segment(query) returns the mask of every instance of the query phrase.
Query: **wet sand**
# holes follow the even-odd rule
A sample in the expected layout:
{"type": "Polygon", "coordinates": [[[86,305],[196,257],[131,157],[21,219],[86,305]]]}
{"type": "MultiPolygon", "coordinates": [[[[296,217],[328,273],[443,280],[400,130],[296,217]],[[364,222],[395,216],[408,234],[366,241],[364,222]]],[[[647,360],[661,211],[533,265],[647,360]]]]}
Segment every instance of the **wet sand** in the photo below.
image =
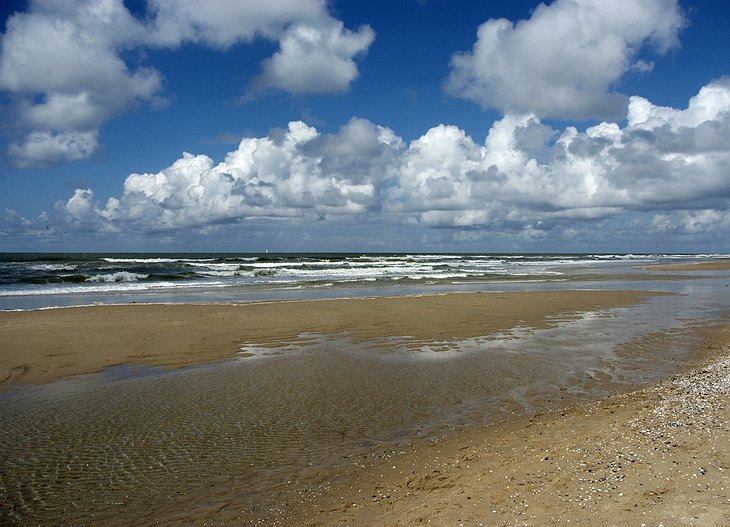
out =
{"type": "Polygon", "coordinates": [[[411,297],[279,302],[236,305],[133,305],[97,306],[17,312],[0,312],[0,386],[21,383],[44,383],[67,376],[101,371],[105,367],[123,364],[136,364],[177,367],[233,358],[245,344],[275,345],[296,340],[306,333],[326,334],[347,333],[355,343],[374,338],[409,336],[413,345],[423,341],[480,336],[510,329],[518,325],[540,328],[585,311],[628,305],[639,302],[650,293],[615,291],[553,291],[547,292],[492,293],[460,293],[411,297]]]}
{"type": "Polygon", "coordinates": [[[634,392],[556,412],[448,435],[437,441],[431,439],[406,442],[371,459],[363,459],[338,480],[312,489],[295,483],[279,496],[283,505],[271,509],[264,523],[274,525],[378,525],[389,526],[430,525],[511,526],[571,525],[730,526],[730,396],[730,325],[711,331],[698,349],[705,357],[691,369],[655,385],[634,392]]]}
{"type": "Polygon", "coordinates": [[[730,269],[730,260],[716,260],[712,261],[682,264],[661,264],[642,267],[642,269],[656,271],[717,271],[730,269]]]}
{"type": "MultiPolygon", "coordinates": [[[[105,496],[106,486],[115,491],[124,508],[101,507],[105,525],[152,525],[158,522],[234,525],[604,525],[726,525],[730,523],[730,437],[727,406],[730,369],[730,326],[708,333],[697,353],[698,367],[650,387],[601,401],[488,426],[478,425],[340,452],[338,464],[303,467],[287,484],[285,479],[252,503],[240,498],[259,476],[234,463],[241,436],[210,427],[223,421],[214,415],[204,428],[194,416],[189,429],[164,445],[160,458],[154,456],[157,441],[165,438],[164,421],[148,423],[150,432],[131,451],[136,472],[123,472],[150,500],[130,499],[130,487],[109,479],[101,469],[112,463],[98,463],[85,484],[86,497],[105,496]],[[171,461],[177,457],[182,464],[210,466],[218,478],[187,481],[171,461]],[[143,486],[154,481],[152,469],[160,472],[170,486],[159,496],[143,486]],[[193,450],[178,454],[167,447],[193,450]]],[[[44,383],[73,374],[94,372],[113,364],[186,365],[229,359],[248,344],[273,346],[310,340],[312,334],[343,334],[350,343],[400,336],[416,348],[426,342],[495,334],[522,326],[538,328],[557,326],[593,310],[633,305],[654,294],[644,292],[564,291],[552,292],[453,294],[416,297],[230,305],[126,305],[0,313],[0,370],[7,388],[14,383],[44,383]]],[[[324,353],[319,360],[334,367],[306,370],[312,358],[305,355],[293,359],[287,372],[280,362],[263,361],[240,386],[254,386],[257,376],[267,386],[301,377],[288,405],[303,400],[304,389],[320,390],[335,378],[345,385],[337,393],[360,405],[357,358],[324,353]],[[341,357],[351,360],[352,380],[343,375],[341,357]]],[[[120,439],[120,422],[149,419],[142,411],[149,404],[163,404],[165,420],[179,413],[166,398],[153,397],[133,387],[139,401],[117,401],[110,394],[91,402],[101,412],[89,433],[92,438],[107,429],[120,439]],[[123,409],[120,416],[111,415],[99,404],[108,399],[109,407],[123,409]]],[[[188,412],[179,416],[185,423],[194,408],[205,415],[218,411],[238,412],[241,404],[249,413],[253,403],[224,388],[193,392],[186,382],[175,397],[188,412]]],[[[384,363],[372,374],[379,379],[399,371],[384,363]]],[[[47,466],[68,467],[63,448],[47,466]]],[[[292,427],[286,423],[269,423],[257,433],[292,427]]],[[[128,467],[125,459],[105,450],[104,457],[128,467]]],[[[79,442],[72,418],[68,435],[79,442]]],[[[431,362],[429,368],[443,371],[446,363],[431,362]]],[[[18,500],[36,507],[33,494],[18,500]]],[[[47,449],[60,448],[51,435],[47,449]]],[[[391,378],[385,384],[396,386],[404,379],[391,378]]],[[[340,426],[323,413],[327,426],[340,426]]],[[[84,439],[84,446],[107,448],[84,439]]],[[[27,440],[45,440],[23,432],[27,440]]],[[[30,416],[20,415],[16,422],[25,423],[30,416]]],[[[147,386],[163,384],[153,378],[147,386]]]]}

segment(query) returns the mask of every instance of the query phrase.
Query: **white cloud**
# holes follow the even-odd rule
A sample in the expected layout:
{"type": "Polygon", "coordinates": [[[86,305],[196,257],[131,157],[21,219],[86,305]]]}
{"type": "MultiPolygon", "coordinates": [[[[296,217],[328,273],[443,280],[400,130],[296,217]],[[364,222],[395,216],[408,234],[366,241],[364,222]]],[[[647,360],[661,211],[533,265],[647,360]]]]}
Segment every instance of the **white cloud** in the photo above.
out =
{"type": "Polygon", "coordinates": [[[444,86],[450,93],[476,102],[486,108],[496,108],[505,113],[531,113],[543,117],[566,118],[620,118],[625,114],[627,97],[610,89],[629,70],[647,71],[652,68],[646,60],[636,58],[643,47],[648,43],[660,54],[678,46],[677,34],[686,22],[675,0],[617,0],[610,2],[598,0],[557,0],[549,5],[540,4],[529,19],[515,23],[505,19],[490,19],[479,27],[476,42],[471,52],[456,54],[452,57],[450,75],[444,86]]]}
{"type": "Polygon", "coordinates": [[[263,1],[217,0],[213,2],[205,2],[198,0],[149,0],[151,10],[154,14],[154,33],[150,36],[151,40],[162,45],[175,46],[185,41],[201,42],[220,48],[226,48],[236,43],[249,41],[261,36],[276,41],[291,23],[317,22],[328,18],[326,0],[287,0],[263,1]]]}
{"type": "Polygon", "coordinates": [[[149,0],[155,16],[155,30],[149,39],[157,44],[174,46],[186,41],[197,42],[223,49],[240,42],[247,42],[259,37],[279,42],[280,49],[271,57],[262,62],[262,73],[254,80],[246,97],[254,97],[265,90],[272,89],[295,93],[334,93],[346,91],[359,74],[354,58],[365,53],[374,39],[374,31],[367,25],[355,31],[346,29],[342,22],[330,17],[325,0],[282,0],[263,2],[243,2],[235,0],[223,0],[215,2],[203,2],[192,0],[149,0]]]}
{"type": "Polygon", "coordinates": [[[361,119],[353,119],[336,134],[323,135],[301,122],[291,122],[286,130],[275,131],[268,137],[243,139],[238,148],[217,165],[207,156],[186,153],[171,165],[157,173],[131,174],[126,178],[122,197],[110,199],[105,206],[80,206],[94,197],[87,191],[78,191],[68,202],[57,204],[58,210],[75,220],[87,217],[88,210],[96,210],[97,221],[126,224],[142,230],[172,230],[190,227],[200,228],[219,223],[231,223],[250,218],[282,218],[334,216],[364,214],[379,204],[381,188],[396,175],[395,165],[403,146],[402,141],[390,130],[361,119]]]}
{"type": "Polygon", "coordinates": [[[0,81],[5,89],[15,92],[29,92],[42,93],[49,89],[65,94],[74,93],[85,86],[94,91],[108,89],[120,82],[124,88],[145,95],[150,91],[144,80],[137,87],[136,79],[117,56],[117,49],[140,38],[143,28],[129,13],[120,1],[112,0],[94,1],[89,0],[77,2],[62,1],[56,2],[35,1],[31,5],[31,11],[18,13],[8,19],[5,33],[2,40],[2,61],[0,65],[0,81]]]}
{"type": "Polygon", "coordinates": [[[702,87],[697,95],[691,98],[687,110],[682,110],[654,105],[644,97],[632,96],[627,117],[629,126],[639,129],[651,130],[667,126],[674,132],[684,127],[697,127],[706,122],[717,121],[730,107],[730,78],[723,78],[702,87]]]}
{"type": "MultiPolygon", "coordinates": [[[[632,117],[624,128],[606,121],[581,132],[571,126],[560,132],[549,128],[533,115],[508,115],[495,122],[483,144],[478,144],[461,129],[440,124],[407,145],[391,130],[362,119],[352,119],[335,134],[324,134],[300,121],[262,137],[247,137],[217,165],[208,156],[187,154],[160,172],[128,175],[120,198],[111,198],[105,206],[86,203],[94,197],[86,190],[57,206],[59,211],[75,221],[97,222],[105,228],[132,228],[140,232],[160,230],[180,232],[264,218],[315,225],[323,217],[329,223],[361,221],[426,229],[440,228],[453,231],[452,240],[477,243],[488,232],[525,243],[548,243],[551,238],[575,244],[598,239],[598,231],[610,222],[627,225],[637,218],[632,236],[644,233],[700,235],[722,232],[728,225],[730,202],[730,143],[717,140],[708,130],[726,138],[730,127],[730,83],[721,79],[702,88],[685,109],[660,108],[643,99],[632,99],[632,117]]],[[[599,239],[611,243],[610,235],[599,239]]]]}
{"type": "Polygon", "coordinates": [[[9,149],[20,166],[32,166],[79,159],[91,155],[97,147],[98,128],[103,121],[139,101],[155,102],[162,80],[157,72],[143,68],[132,72],[118,55],[120,49],[133,43],[144,34],[141,24],[132,17],[119,0],[57,1],[38,0],[32,3],[30,12],[16,14],[9,19],[0,47],[0,88],[12,93],[17,102],[15,110],[20,125],[28,134],[9,149]]]}
{"type": "Polygon", "coordinates": [[[681,211],[672,215],[668,214],[658,214],[654,215],[649,224],[649,230],[653,232],[692,235],[711,233],[719,233],[725,235],[730,227],[730,213],[726,210],[722,211],[710,209],[705,210],[687,211],[681,211]]]}
{"type": "Polygon", "coordinates": [[[9,146],[9,154],[16,159],[16,164],[20,167],[35,167],[41,162],[46,163],[53,163],[73,161],[89,157],[97,149],[98,143],[97,131],[68,132],[34,131],[28,134],[22,143],[14,143],[9,146]]]}
{"type": "Polygon", "coordinates": [[[391,199],[395,207],[408,211],[462,210],[469,202],[471,195],[472,172],[479,169],[482,153],[478,145],[461,130],[453,126],[441,125],[431,129],[420,138],[412,142],[403,158],[397,187],[392,190],[391,199]]]}
{"type": "Polygon", "coordinates": [[[324,0],[281,0],[266,2],[167,0],[149,0],[149,18],[143,22],[133,17],[121,0],[31,0],[28,12],[17,13],[9,18],[0,42],[0,89],[12,95],[13,111],[20,137],[9,150],[18,166],[38,166],[88,157],[96,150],[99,128],[108,119],[140,103],[161,104],[162,77],[159,72],[149,67],[130,68],[121,56],[124,51],[154,47],[174,47],[189,42],[224,50],[237,43],[262,37],[280,42],[281,49],[263,64],[263,72],[256,82],[261,89],[270,88],[296,93],[344,92],[359,74],[354,59],[365,52],[374,39],[373,31],[367,26],[353,32],[331,17],[324,0]]]}
{"type": "Polygon", "coordinates": [[[342,23],[334,21],[323,26],[298,24],[287,29],[280,41],[280,50],[263,62],[261,75],[253,82],[253,94],[272,88],[295,93],[321,93],[346,91],[359,74],[354,58],[358,55],[364,54],[374,39],[374,33],[370,27],[366,26],[355,32],[345,29],[342,23]]]}
{"type": "Polygon", "coordinates": [[[100,211],[96,206],[93,199],[93,191],[86,189],[76,189],[73,196],[65,203],[63,210],[69,218],[78,223],[88,222],[92,218],[96,219],[100,211]]]}

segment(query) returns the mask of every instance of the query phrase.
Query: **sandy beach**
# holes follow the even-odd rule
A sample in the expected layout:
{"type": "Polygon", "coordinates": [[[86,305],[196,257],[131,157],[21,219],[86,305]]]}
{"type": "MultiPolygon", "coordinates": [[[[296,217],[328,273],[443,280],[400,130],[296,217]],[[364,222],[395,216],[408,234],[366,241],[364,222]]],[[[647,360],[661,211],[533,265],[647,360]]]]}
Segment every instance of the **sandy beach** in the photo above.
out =
{"type": "Polygon", "coordinates": [[[730,260],[716,260],[714,261],[705,261],[693,263],[673,264],[660,264],[642,267],[642,269],[657,271],[717,271],[730,269],[730,260]]]}
{"type": "Polygon", "coordinates": [[[281,496],[291,501],[284,510],[273,508],[267,521],[280,525],[372,525],[395,526],[420,525],[517,526],[570,525],[722,526],[730,524],[730,405],[730,325],[709,332],[698,349],[698,363],[682,373],[650,387],[589,404],[480,429],[448,435],[438,441],[430,440],[407,442],[392,450],[379,452],[374,459],[363,459],[337,482],[306,490],[296,483],[281,496]]]}
{"type": "Polygon", "coordinates": [[[296,341],[304,333],[324,334],[349,333],[355,342],[382,337],[411,336],[414,345],[424,340],[458,338],[488,334],[509,329],[518,324],[535,327],[544,327],[581,312],[630,304],[641,301],[648,293],[608,291],[555,291],[518,293],[467,293],[425,296],[260,303],[237,305],[130,305],[81,307],[21,312],[0,312],[0,384],[48,382],[66,376],[99,371],[105,367],[122,364],[138,364],[174,367],[205,363],[235,357],[242,345],[249,343],[268,345],[296,341]]]}
{"type": "MultiPolygon", "coordinates": [[[[130,388],[139,400],[115,399],[117,391],[90,400],[95,421],[84,424],[72,419],[58,431],[78,446],[80,437],[94,438],[81,443],[78,456],[90,467],[64,476],[79,480],[86,496],[99,496],[103,503],[77,508],[78,495],[60,479],[49,486],[51,494],[63,489],[65,501],[45,510],[35,494],[24,495],[24,488],[35,485],[34,492],[46,493],[43,473],[59,469],[54,455],[37,467],[24,465],[23,458],[4,468],[8,475],[26,473],[36,483],[18,484],[9,475],[2,489],[14,502],[0,512],[0,518],[94,519],[109,525],[153,525],[159,522],[208,523],[223,525],[501,525],[687,525],[718,526],[730,523],[730,432],[727,427],[730,378],[730,325],[707,328],[686,369],[657,384],[588,404],[558,403],[559,410],[499,420],[496,424],[460,427],[378,444],[370,442],[354,449],[331,442],[335,463],[291,458],[291,478],[276,479],[263,464],[260,472],[234,461],[248,426],[256,436],[289,434],[298,414],[269,421],[267,405],[283,392],[285,410],[309,400],[326,442],[346,435],[341,421],[354,408],[373,403],[360,416],[366,421],[384,413],[377,394],[390,391],[390,405],[397,401],[417,410],[438,386],[428,383],[456,383],[451,398],[463,389],[458,383],[479,382],[478,357],[457,363],[427,361],[418,367],[331,353],[261,363],[229,384],[156,381],[130,388]],[[137,425],[141,434],[130,446],[98,444],[100,429],[134,436],[137,425]],[[234,416],[257,411],[264,417],[244,427],[234,416]],[[233,416],[234,433],[219,427],[227,418],[233,416]],[[249,492],[265,482],[268,486],[262,495],[249,492]],[[265,404],[257,410],[254,398],[259,392],[265,404]],[[170,430],[162,425],[174,415],[170,430]],[[212,472],[203,478],[201,467],[212,472]]],[[[6,391],[16,384],[44,383],[125,363],[174,367],[226,360],[238,356],[245,346],[303,345],[317,335],[346,335],[351,343],[378,341],[398,336],[409,346],[508,332],[515,327],[552,328],[592,312],[638,305],[661,293],[587,290],[507,293],[468,293],[392,298],[281,302],[237,305],[117,305],[0,313],[0,371],[6,391]]],[[[540,379],[539,363],[515,358],[505,364],[519,376],[540,379]]],[[[302,428],[283,446],[310,444],[302,428]]],[[[45,432],[21,432],[22,441],[45,441],[45,432]]],[[[665,341],[661,335],[649,339],[650,349],[665,341]]],[[[20,414],[15,427],[23,427],[31,415],[20,414]]],[[[48,400],[38,408],[55,416],[48,400]]],[[[57,448],[56,436],[48,436],[49,448],[57,448]]],[[[20,452],[39,452],[31,442],[20,452]]],[[[49,421],[41,414],[35,429],[49,421]]]]}

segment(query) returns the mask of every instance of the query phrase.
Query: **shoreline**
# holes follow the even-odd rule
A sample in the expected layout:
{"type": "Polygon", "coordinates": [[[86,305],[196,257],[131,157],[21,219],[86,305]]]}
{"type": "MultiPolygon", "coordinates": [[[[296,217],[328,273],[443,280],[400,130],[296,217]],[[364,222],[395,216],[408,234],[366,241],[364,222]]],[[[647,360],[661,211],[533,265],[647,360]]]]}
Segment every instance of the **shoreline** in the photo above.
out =
{"type": "Polygon", "coordinates": [[[415,439],[355,464],[312,489],[297,485],[283,490],[277,500],[289,500],[285,510],[270,510],[257,521],[272,525],[367,525],[404,526],[425,523],[440,525],[678,525],[717,526],[730,524],[730,432],[727,426],[730,416],[730,325],[711,330],[698,348],[701,355],[678,374],[657,383],[629,392],[551,412],[448,434],[436,440],[415,439]]]}
{"type": "Polygon", "coordinates": [[[235,358],[245,345],[271,346],[302,341],[303,335],[349,334],[355,342],[406,336],[413,346],[429,341],[482,336],[509,330],[519,325],[537,328],[547,327],[587,311],[633,305],[661,292],[588,290],[563,290],[495,293],[452,293],[418,296],[357,298],[333,300],[302,300],[232,304],[143,304],[103,305],[28,311],[0,311],[0,339],[4,344],[0,359],[0,389],[16,384],[47,383],[64,377],[100,371],[109,366],[136,364],[173,368],[210,363],[235,358]]]}
{"type": "Polygon", "coordinates": [[[711,271],[730,270],[730,260],[715,260],[711,261],[695,262],[679,264],[658,264],[640,267],[640,269],[652,271],[692,271],[696,270],[701,271],[711,271]]]}

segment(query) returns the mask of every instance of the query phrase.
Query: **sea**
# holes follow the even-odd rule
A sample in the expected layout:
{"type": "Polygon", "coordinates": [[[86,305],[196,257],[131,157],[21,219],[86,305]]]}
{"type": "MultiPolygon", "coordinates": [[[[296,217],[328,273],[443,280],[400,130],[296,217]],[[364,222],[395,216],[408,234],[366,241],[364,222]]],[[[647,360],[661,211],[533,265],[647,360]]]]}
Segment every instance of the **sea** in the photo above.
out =
{"type": "Polygon", "coordinates": [[[488,290],[518,288],[521,284],[552,283],[603,276],[614,273],[633,273],[635,267],[653,264],[689,262],[728,258],[729,254],[405,254],[197,253],[0,253],[0,310],[20,310],[98,304],[143,303],[207,303],[418,294],[433,292],[488,290]]]}

